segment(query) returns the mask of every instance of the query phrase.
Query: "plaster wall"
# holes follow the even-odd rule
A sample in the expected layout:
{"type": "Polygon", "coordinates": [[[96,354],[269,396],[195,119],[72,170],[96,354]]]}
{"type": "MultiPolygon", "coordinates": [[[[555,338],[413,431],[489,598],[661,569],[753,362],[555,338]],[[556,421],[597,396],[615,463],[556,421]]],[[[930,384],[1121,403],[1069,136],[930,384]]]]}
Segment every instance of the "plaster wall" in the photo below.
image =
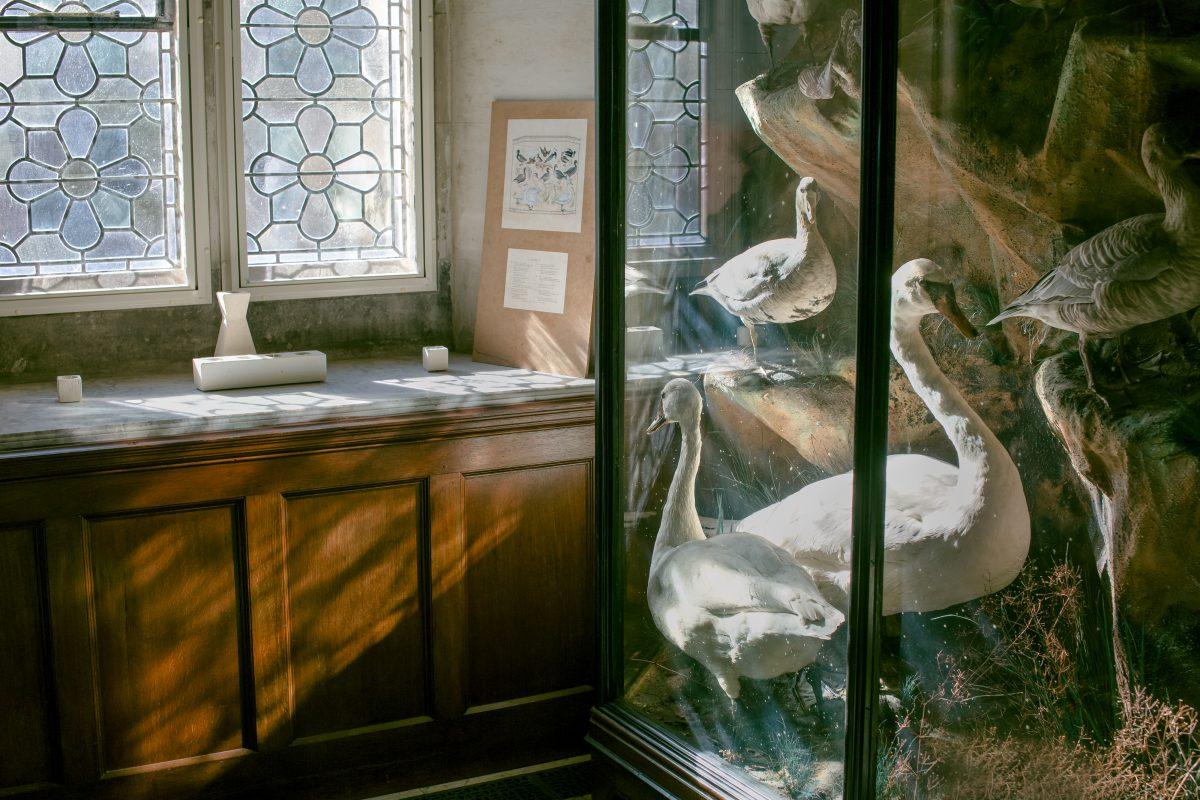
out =
{"type": "Polygon", "coordinates": [[[491,105],[496,100],[562,99],[567,101],[594,98],[595,0],[445,0],[448,12],[447,43],[450,50],[449,120],[442,126],[450,140],[450,223],[454,341],[457,348],[468,352],[472,347],[482,248],[490,131],[491,105]]]}

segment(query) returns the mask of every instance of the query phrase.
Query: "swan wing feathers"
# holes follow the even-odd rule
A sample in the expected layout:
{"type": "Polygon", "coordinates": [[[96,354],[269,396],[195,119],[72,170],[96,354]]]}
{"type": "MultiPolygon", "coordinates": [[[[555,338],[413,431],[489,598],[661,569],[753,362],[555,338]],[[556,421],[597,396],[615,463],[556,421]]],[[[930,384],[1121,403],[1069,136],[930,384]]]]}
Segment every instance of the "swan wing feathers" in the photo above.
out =
{"type": "Polygon", "coordinates": [[[1111,226],[1069,251],[1059,266],[1044,275],[1032,287],[1009,304],[992,322],[1018,316],[1037,306],[1058,306],[1093,303],[1097,288],[1115,282],[1150,280],[1170,265],[1170,259],[1161,258],[1171,241],[1163,228],[1163,214],[1149,214],[1128,219],[1111,226]]]}
{"type": "Polygon", "coordinates": [[[807,627],[806,634],[824,638],[832,634],[843,620],[842,615],[823,598],[811,576],[783,550],[754,535],[730,533],[680,546],[673,554],[671,575],[662,577],[671,579],[687,598],[715,617],[728,617],[748,613],[774,613],[794,616],[807,627]]]}
{"type": "MultiPolygon", "coordinates": [[[[805,568],[831,572],[849,570],[851,538],[852,473],[845,473],[809,485],[786,498],[743,519],[736,526],[737,531],[754,533],[786,550],[805,568]]],[[[922,455],[901,454],[888,457],[886,476],[887,483],[885,547],[896,548],[921,536],[923,517],[938,506],[957,483],[958,471],[954,465],[922,455]]]]}
{"type": "Polygon", "coordinates": [[[715,293],[733,302],[748,304],[753,304],[772,292],[778,284],[793,272],[804,260],[803,254],[786,245],[795,243],[788,240],[776,240],[757,245],[729,261],[709,276],[704,285],[715,293]]]}

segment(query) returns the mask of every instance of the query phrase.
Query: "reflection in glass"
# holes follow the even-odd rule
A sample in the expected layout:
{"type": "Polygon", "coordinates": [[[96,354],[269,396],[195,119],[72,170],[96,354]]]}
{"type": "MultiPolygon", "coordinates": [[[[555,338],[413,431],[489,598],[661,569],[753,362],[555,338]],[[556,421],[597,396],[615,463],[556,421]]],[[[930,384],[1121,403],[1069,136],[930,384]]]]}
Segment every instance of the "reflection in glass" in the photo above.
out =
{"type": "Polygon", "coordinates": [[[1180,3],[903,1],[897,156],[896,261],[925,264],[921,281],[901,267],[894,280],[893,353],[901,369],[892,379],[892,459],[924,459],[923,465],[889,470],[882,706],[880,796],[900,798],[1133,799],[1200,797],[1200,630],[1195,613],[1200,563],[1197,426],[1198,384],[1191,310],[1200,304],[1199,198],[1196,113],[1200,75],[1192,58],[1199,26],[1192,4],[1180,3]]]}
{"type": "MultiPolygon", "coordinates": [[[[773,31],[774,67],[746,3],[630,0],[627,30],[626,280],[625,703],[723,764],[738,778],[791,798],[840,797],[845,708],[847,568],[813,568],[785,546],[773,512],[804,486],[849,471],[853,404],[856,234],[851,223],[858,190],[856,100],[844,90],[856,82],[857,13],[833,5],[807,28],[782,25],[773,31]],[[800,68],[824,69],[833,59],[845,78],[817,116],[838,129],[815,151],[801,149],[805,109],[813,105],[797,78],[800,68]]],[[[831,522],[849,529],[849,506],[826,510],[831,522]]]]}

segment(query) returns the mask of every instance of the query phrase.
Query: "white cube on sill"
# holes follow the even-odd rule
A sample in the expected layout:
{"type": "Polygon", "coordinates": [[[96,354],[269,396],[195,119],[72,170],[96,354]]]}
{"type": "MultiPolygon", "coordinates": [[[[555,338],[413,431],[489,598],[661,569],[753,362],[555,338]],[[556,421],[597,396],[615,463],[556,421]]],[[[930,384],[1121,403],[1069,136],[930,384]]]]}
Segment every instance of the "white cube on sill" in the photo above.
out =
{"type": "Polygon", "coordinates": [[[57,390],[59,403],[76,403],[81,401],[83,395],[82,378],[78,375],[66,375],[57,377],[57,390]]]}
{"type": "Polygon", "coordinates": [[[633,363],[649,363],[664,359],[664,333],[662,329],[654,326],[633,326],[626,328],[625,339],[626,358],[633,363]]]}
{"type": "Polygon", "coordinates": [[[448,368],[449,353],[447,348],[443,346],[429,346],[422,349],[422,362],[425,370],[429,372],[435,372],[446,371],[448,368]]]}

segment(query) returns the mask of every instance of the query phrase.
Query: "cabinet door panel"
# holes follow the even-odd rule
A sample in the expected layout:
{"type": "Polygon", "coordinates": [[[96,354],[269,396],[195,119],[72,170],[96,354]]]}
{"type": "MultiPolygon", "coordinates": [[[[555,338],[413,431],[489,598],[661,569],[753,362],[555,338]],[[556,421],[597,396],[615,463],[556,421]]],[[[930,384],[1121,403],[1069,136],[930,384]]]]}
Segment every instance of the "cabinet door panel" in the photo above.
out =
{"type": "Polygon", "coordinates": [[[466,483],[466,504],[470,701],[473,706],[510,700],[590,684],[593,634],[593,547],[589,463],[573,463],[468,476],[466,483]]]}
{"type": "Polygon", "coordinates": [[[38,529],[31,527],[0,529],[0,794],[5,788],[52,780],[53,767],[52,735],[50,731],[47,632],[45,621],[44,566],[38,552],[38,529]]]}
{"type": "Polygon", "coordinates": [[[157,512],[89,520],[88,531],[92,580],[102,762],[105,772],[229,751],[245,746],[241,645],[239,631],[238,512],[231,506],[157,512]]]}
{"type": "Polygon", "coordinates": [[[422,484],[412,484],[288,497],[286,504],[286,561],[294,726],[296,739],[392,723],[427,714],[425,616],[422,531],[422,484]]]}

